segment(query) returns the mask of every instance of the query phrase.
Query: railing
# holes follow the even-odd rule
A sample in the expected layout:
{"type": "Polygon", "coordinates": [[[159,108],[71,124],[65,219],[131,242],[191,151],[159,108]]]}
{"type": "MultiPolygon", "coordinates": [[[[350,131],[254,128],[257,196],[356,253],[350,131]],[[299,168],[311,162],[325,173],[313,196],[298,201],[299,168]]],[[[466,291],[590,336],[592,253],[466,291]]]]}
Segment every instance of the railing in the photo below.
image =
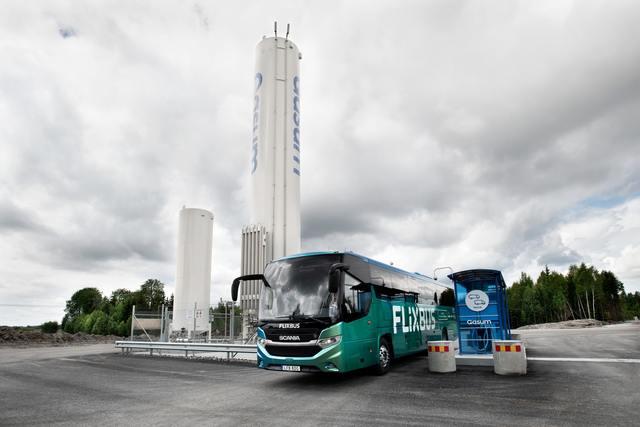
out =
{"type": "Polygon", "coordinates": [[[130,341],[115,341],[116,348],[121,348],[123,353],[128,353],[135,349],[148,350],[151,356],[157,350],[159,355],[164,351],[184,351],[186,358],[190,351],[193,354],[197,352],[211,352],[226,353],[228,360],[232,359],[239,353],[252,354],[256,354],[256,344],[240,344],[218,343],[160,342],[130,341]]]}

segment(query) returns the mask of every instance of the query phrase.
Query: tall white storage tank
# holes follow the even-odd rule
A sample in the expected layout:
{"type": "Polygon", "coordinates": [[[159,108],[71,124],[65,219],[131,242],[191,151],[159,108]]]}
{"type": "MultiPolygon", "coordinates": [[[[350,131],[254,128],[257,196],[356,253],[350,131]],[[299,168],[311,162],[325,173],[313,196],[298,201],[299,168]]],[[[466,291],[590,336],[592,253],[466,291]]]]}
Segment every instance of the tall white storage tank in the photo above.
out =
{"type": "Polygon", "coordinates": [[[264,226],[267,233],[267,261],[300,252],[300,177],[301,173],[300,154],[300,88],[299,63],[301,56],[297,46],[290,40],[280,37],[269,37],[264,39],[256,46],[256,68],[253,119],[252,125],[253,131],[250,160],[251,186],[251,203],[250,224],[264,226]]]}
{"type": "Polygon", "coordinates": [[[179,216],[179,226],[178,235],[176,285],[174,300],[172,331],[179,331],[183,328],[192,333],[195,319],[195,331],[208,331],[209,327],[210,285],[211,279],[213,214],[207,210],[183,207],[179,216]]]}

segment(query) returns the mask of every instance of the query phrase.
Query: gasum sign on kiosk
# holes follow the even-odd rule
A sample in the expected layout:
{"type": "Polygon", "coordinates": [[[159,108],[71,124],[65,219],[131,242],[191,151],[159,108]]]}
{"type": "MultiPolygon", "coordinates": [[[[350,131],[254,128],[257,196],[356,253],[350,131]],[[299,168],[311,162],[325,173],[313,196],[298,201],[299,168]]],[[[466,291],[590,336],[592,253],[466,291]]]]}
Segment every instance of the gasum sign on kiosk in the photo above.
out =
{"type": "Polygon", "coordinates": [[[489,303],[489,299],[488,295],[484,292],[480,290],[472,290],[466,295],[465,299],[465,303],[468,308],[473,311],[478,312],[482,311],[486,309],[489,303]]]}

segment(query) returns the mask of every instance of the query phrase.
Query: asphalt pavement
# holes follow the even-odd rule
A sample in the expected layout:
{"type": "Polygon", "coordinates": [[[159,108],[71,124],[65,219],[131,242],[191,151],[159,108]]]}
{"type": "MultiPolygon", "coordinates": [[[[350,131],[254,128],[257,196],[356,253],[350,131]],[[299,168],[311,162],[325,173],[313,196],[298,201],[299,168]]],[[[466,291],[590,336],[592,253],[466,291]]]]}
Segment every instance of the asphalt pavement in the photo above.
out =
{"type": "MultiPolygon", "coordinates": [[[[57,425],[333,425],[507,425],[512,426],[571,425],[637,425],[640,412],[640,364],[613,362],[530,362],[528,375],[523,377],[497,377],[489,367],[461,367],[454,374],[433,374],[428,372],[425,357],[419,356],[399,360],[389,374],[379,377],[365,371],[341,376],[275,372],[259,370],[250,365],[163,357],[127,356],[112,352],[93,354],[67,354],[42,357],[42,349],[37,349],[39,356],[8,357],[3,348],[0,352],[0,425],[57,425]]],[[[523,335],[530,356],[640,359],[640,324],[586,330],[528,331],[523,335]]],[[[88,353],[91,346],[83,346],[88,353]]]]}

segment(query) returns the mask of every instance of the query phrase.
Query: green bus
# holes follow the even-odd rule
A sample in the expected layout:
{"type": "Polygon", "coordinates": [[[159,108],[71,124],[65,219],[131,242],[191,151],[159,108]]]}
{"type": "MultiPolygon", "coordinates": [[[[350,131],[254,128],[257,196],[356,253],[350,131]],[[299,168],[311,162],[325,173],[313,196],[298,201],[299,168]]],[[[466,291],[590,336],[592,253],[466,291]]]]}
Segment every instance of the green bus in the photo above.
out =
{"type": "Polygon", "coordinates": [[[342,373],[372,366],[381,375],[389,370],[394,358],[426,351],[427,341],[458,338],[453,307],[439,305],[443,292],[452,292],[451,288],[421,274],[407,272],[351,252],[314,252],[285,257],[271,262],[265,268],[264,273],[237,277],[232,283],[232,299],[237,300],[239,283],[244,280],[260,280],[264,285],[260,293],[257,336],[257,363],[259,368],[284,371],[342,373]]]}

